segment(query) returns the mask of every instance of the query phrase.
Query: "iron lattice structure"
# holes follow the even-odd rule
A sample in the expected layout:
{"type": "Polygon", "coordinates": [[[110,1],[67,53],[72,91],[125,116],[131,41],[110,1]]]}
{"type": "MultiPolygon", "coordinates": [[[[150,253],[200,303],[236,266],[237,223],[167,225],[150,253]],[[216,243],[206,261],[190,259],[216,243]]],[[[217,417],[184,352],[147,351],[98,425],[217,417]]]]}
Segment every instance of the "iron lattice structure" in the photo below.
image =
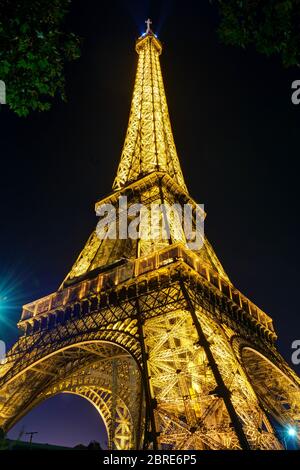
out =
{"type": "MultiPolygon", "coordinates": [[[[168,227],[172,238],[144,237],[149,227],[140,220],[140,236],[135,240],[101,239],[93,232],[68,275],[57,292],[24,306],[19,326],[21,334],[0,369],[0,426],[8,430],[25,414],[42,401],[58,393],[73,393],[84,397],[94,405],[101,415],[107,428],[109,447],[113,449],[282,449],[282,442],[275,431],[274,423],[298,425],[300,417],[299,379],[277,351],[275,345],[276,336],[271,318],[234,287],[208,241],[197,252],[190,249],[176,214],[166,211],[157,222],[168,227]]],[[[171,205],[189,203],[196,210],[196,204],[189,195],[182,174],[173,138],[159,60],[162,46],[149,29],[137,42],[138,64],[128,128],[121,159],[111,195],[97,203],[96,207],[105,203],[117,205],[119,196],[126,195],[130,203],[143,203],[147,208],[152,203],[171,205]]]]}

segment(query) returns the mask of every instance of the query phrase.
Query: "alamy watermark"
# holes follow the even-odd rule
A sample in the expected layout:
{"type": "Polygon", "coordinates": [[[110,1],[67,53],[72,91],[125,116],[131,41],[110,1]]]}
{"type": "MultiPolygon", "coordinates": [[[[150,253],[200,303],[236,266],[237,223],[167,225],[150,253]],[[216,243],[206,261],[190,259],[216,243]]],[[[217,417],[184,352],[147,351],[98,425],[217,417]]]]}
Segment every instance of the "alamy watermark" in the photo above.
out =
{"type": "Polygon", "coordinates": [[[295,105],[299,105],[300,103],[300,80],[294,80],[291,85],[292,90],[295,90],[292,92],[291,99],[292,103],[295,105]]]}
{"type": "Polygon", "coordinates": [[[0,365],[5,363],[6,361],[6,345],[4,341],[0,340],[0,365]]]}
{"type": "Polygon", "coordinates": [[[204,222],[205,214],[203,205],[199,204],[185,204],[153,203],[146,205],[139,203],[128,204],[127,196],[119,196],[117,208],[114,204],[102,204],[97,207],[96,213],[100,218],[96,228],[97,235],[101,240],[106,239],[120,239],[124,240],[129,238],[133,240],[141,239],[147,241],[163,240],[180,241],[185,241],[191,250],[198,250],[202,248],[204,240],[204,222]]]}
{"type": "Polygon", "coordinates": [[[300,363],[300,340],[294,340],[291,346],[292,349],[294,349],[294,352],[292,353],[291,360],[294,365],[299,365],[300,363]]]}
{"type": "Polygon", "coordinates": [[[6,104],[6,86],[4,81],[2,80],[0,80],[0,104],[6,104]]]}

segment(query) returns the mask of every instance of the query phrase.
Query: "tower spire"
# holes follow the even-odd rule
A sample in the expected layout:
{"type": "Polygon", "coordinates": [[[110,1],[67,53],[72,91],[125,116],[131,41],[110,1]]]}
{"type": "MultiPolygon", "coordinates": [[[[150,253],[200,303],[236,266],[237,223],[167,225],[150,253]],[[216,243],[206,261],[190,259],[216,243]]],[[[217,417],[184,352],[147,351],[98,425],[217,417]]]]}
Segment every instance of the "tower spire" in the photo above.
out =
{"type": "Polygon", "coordinates": [[[187,192],[174,141],[163,82],[159,58],[162,51],[162,45],[149,26],[153,23],[149,18],[146,22],[148,30],[136,41],[136,50],[139,57],[128,126],[120,162],[115,180],[112,189],[117,190],[147,174],[157,171],[166,172],[187,192]]]}
{"type": "Polygon", "coordinates": [[[144,22],[147,24],[147,28],[146,33],[147,34],[151,32],[152,32],[150,24],[151,26],[152,22],[149,18],[144,22]]]}

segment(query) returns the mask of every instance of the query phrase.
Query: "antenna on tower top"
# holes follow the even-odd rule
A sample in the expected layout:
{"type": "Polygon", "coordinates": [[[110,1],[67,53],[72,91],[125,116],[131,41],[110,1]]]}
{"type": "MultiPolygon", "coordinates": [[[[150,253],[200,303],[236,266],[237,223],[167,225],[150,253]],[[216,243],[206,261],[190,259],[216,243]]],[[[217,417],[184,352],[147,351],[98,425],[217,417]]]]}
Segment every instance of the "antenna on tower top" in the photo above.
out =
{"type": "Polygon", "coordinates": [[[145,34],[151,33],[152,32],[150,24],[151,26],[152,22],[149,18],[144,22],[147,24],[147,29],[145,34]]]}

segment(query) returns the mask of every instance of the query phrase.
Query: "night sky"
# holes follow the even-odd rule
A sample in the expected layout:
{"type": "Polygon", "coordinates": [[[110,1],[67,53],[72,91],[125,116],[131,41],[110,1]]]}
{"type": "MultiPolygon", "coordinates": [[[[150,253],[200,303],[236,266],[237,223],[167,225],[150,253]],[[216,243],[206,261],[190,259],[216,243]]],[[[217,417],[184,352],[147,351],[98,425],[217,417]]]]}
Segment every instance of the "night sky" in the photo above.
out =
{"type": "MultiPolygon", "coordinates": [[[[0,115],[1,156],[0,337],[10,346],[17,337],[16,323],[20,316],[21,305],[56,290],[76,258],[97,221],[94,211],[94,203],[109,192],[117,169],[127,125],[136,67],[135,39],[145,30],[144,20],[151,16],[153,27],[164,47],[161,62],[174,135],[185,179],[191,194],[197,202],[204,203],[207,214],[205,231],[224,267],[236,287],[274,318],[275,329],[279,335],[278,348],[290,364],[292,341],[300,338],[300,327],[298,302],[299,278],[298,156],[300,108],[291,103],[291,82],[300,78],[299,69],[283,69],[279,58],[269,59],[250,49],[243,50],[221,45],[217,35],[218,15],[209,2],[189,1],[121,1],[100,2],[73,0],[67,26],[83,38],[82,57],[67,66],[67,104],[55,100],[52,111],[19,118],[2,105],[0,115]]],[[[23,426],[26,431],[38,431],[36,441],[72,445],[93,439],[105,441],[104,433],[95,409],[82,398],[64,395],[43,403],[19,423],[10,435],[16,437],[23,426]]]]}

